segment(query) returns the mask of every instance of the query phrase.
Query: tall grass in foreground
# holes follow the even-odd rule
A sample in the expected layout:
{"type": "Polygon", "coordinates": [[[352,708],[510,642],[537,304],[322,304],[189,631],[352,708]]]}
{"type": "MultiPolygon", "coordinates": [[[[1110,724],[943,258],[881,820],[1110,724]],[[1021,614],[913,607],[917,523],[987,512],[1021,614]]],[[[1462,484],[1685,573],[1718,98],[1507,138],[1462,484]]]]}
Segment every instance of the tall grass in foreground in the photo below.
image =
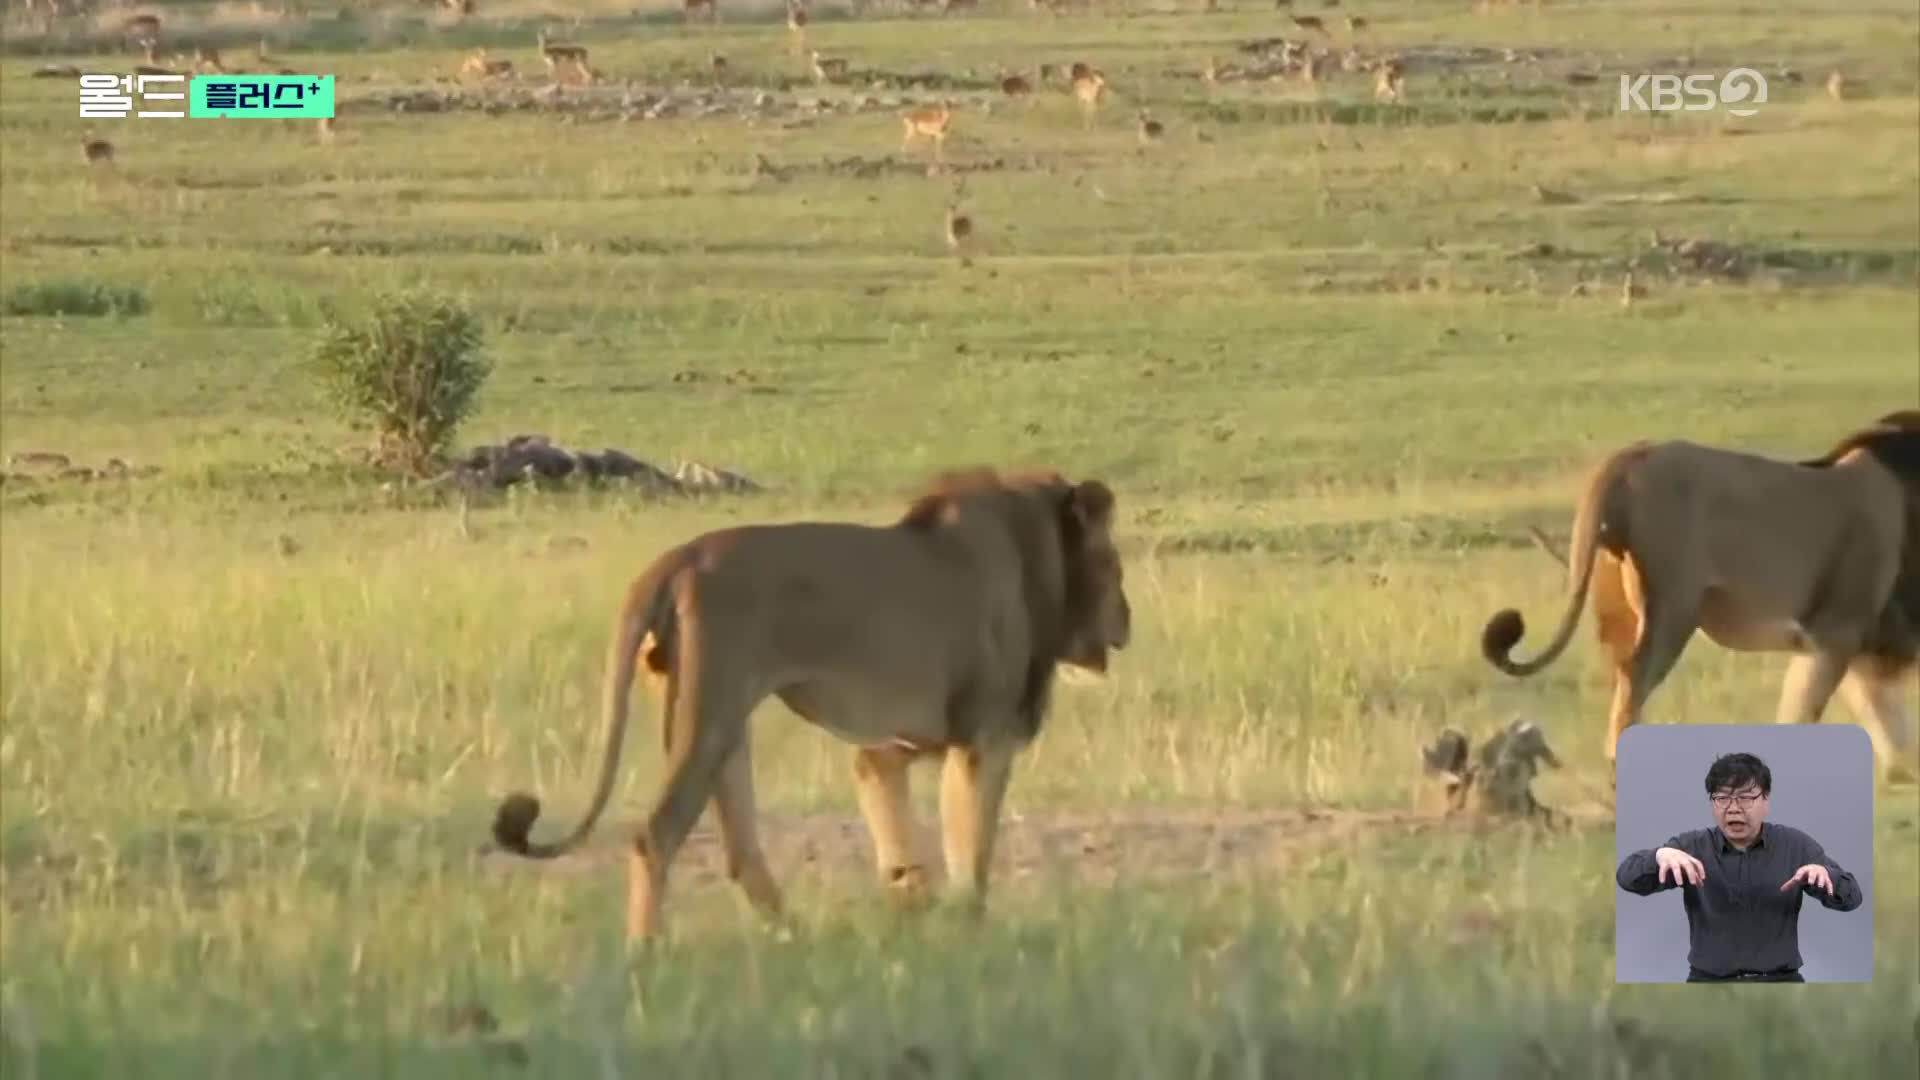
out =
{"type": "MultiPolygon", "coordinates": [[[[11,531],[0,560],[8,598],[0,616],[9,798],[42,800],[81,820],[131,818],[126,792],[167,804],[280,805],[369,799],[419,813],[533,782],[564,801],[579,797],[601,751],[596,688],[619,589],[658,551],[706,526],[696,511],[640,502],[586,513],[557,498],[541,506],[474,511],[464,534],[455,509],[195,523],[146,514],[11,531]]],[[[1495,676],[1477,654],[1480,625],[1496,608],[1517,602],[1542,626],[1562,607],[1562,573],[1541,553],[1349,546],[1347,559],[1164,553],[1186,536],[1258,537],[1259,527],[1224,516],[1218,528],[1123,523],[1138,636],[1105,681],[1064,685],[1045,735],[1021,761],[1013,805],[1218,803],[1404,805],[1414,784],[1414,750],[1449,725],[1478,733],[1524,714],[1541,723],[1581,776],[1567,788],[1550,776],[1545,790],[1580,802],[1597,773],[1608,677],[1584,646],[1526,683],[1495,676]]],[[[761,799],[776,808],[848,807],[848,750],[770,701],[759,714],[761,799]]],[[[1746,721],[1770,714],[1783,662],[1701,648],[1659,697],[1658,720],[1746,721]]],[[[643,702],[627,756],[630,798],[650,790],[659,765],[652,702],[643,702]]],[[[760,510],[772,519],[823,514],[886,521],[891,507],[869,511],[760,510]]]]}
{"type": "MultiPolygon", "coordinates": [[[[1609,842],[1603,834],[1374,837],[1301,855],[1264,873],[1225,871],[1185,885],[1102,888],[1064,881],[1003,886],[982,924],[946,909],[903,921],[882,908],[874,891],[802,878],[791,892],[798,924],[785,936],[763,930],[731,895],[684,888],[674,896],[675,939],[649,953],[621,957],[615,868],[584,876],[479,869],[436,825],[407,829],[383,844],[353,823],[296,836],[231,827],[231,841],[155,856],[136,881],[115,881],[108,852],[78,851],[62,866],[8,864],[6,1017],[15,1060],[32,1037],[45,1075],[457,1076],[485,1072],[506,1038],[529,1056],[535,1075],[903,1076],[903,1059],[923,1053],[939,1076],[1434,1076],[1685,1077],[1796,1069],[1892,1077],[1912,1072],[1912,904],[1880,898],[1876,984],[1781,988],[1614,987],[1611,978],[1609,842]],[[439,1033],[442,1010],[477,1002],[503,1025],[491,1042],[439,1033]],[[1751,1029],[1738,1039],[1721,1030],[1731,1007],[1751,1029]]],[[[1882,842],[1882,881],[1910,880],[1917,868],[1910,850],[1882,842]]]]}
{"type": "MultiPolygon", "coordinates": [[[[514,1069],[500,1040],[514,1040],[536,1074],[740,1076],[886,1076],[922,1052],[940,1075],[1479,1076],[1693,1076],[1819,1065],[1870,1074],[1911,1063],[1906,990],[1919,974],[1914,789],[1890,789],[1879,801],[1876,985],[1821,987],[1792,1000],[1763,989],[1614,988],[1611,979],[1611,843],[1605,826],[1565,834],[1333,831],[1164,871],[1164,846],[1118,852],[1107,872],[1071,854],[1024,877],[1001,872],[988,920],[975,926],[951,911],[902,922],[886,911],[861,857],[777,865],[799,924],[791,941],[762,930],[723,881],[683,871],[668,897],[674,943],[629,965],[618,958],[622,863],[588,856],[554,872],[474,857],[496,795],[533,783],[560,819],[576,812],[600,745],[591,703],[616,583],[656,547],[699,526],[698,510],[579,511],[478,512],[463,538],[450,513],[309,515],[214,525],[176,519],[46,521],[0,548],[8,601],[0,613],[0,886],[9,1054],[30,1034],[44,1075],[455,1076],[514,1069]],[[492,1042],[436,1033],[440,1008],[479,1001],[505,1026],[492,1042]],[[1759,1013],[1752,1039],[1706,1037],[1726,1011],[1729,994],[1759,1013]]],[[[1016,773],[1009,815],[1191,806],[1401,806],[1415,791],[1414,748],[1446,722],[1478,732],[1520,710],[1540,718],[1573,767],[1539,787],[1548,804],[1578,804],[1597,781],[1604,690],[1590,661],[1572,655],[1535,687],[1495,683],[1471,650],[1480,617],[1510,597],[1536,611],[1557,601],[1559,576],[1539,553],[1391,554],[1337,562],[1151,553],[1187,530],[1141,527],[1133,585],[1140,635],[1108,683],[1062,687],[1058,714],[1016,773]]],[[[770,842],[783,843],[795,810],[830,809],[853,825],[846,749],[771,705],[756,725],[756,768],[770,842]]],[[[1701,650],[1663,694],[1662,721],[1742,720],[1770,707],[1777,665],[1701,650]]],[[[645,807],[660,763],[649,705],[629,738],[618,818],[645,807]]],[[[1208,520],[1203,510],[1171,506],[1169,521],[1208,520]]],[[[925,823],[934,785],[917,787],[925,823]]]]}

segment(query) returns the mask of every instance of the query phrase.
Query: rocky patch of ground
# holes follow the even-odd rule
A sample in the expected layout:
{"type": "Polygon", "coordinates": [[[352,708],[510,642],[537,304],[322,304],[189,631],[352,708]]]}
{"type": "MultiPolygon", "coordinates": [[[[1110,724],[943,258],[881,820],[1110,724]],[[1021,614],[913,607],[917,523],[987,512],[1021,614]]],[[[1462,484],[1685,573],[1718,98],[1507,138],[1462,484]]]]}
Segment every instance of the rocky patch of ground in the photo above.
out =
{"type": "Polygon", "coordinates": [[[598,451],[570,450],[556,445],[544,434],[523,434],[510,437],[504,444],[475,446],[431,482],[437,485],[499,489],[525,482],[547,485],[577,482],[619,484],[657,494],[743,493],[763,490],[762,485],[740,474],[694,461],[681,462],[670,472],[614,447],[598,451]]]}

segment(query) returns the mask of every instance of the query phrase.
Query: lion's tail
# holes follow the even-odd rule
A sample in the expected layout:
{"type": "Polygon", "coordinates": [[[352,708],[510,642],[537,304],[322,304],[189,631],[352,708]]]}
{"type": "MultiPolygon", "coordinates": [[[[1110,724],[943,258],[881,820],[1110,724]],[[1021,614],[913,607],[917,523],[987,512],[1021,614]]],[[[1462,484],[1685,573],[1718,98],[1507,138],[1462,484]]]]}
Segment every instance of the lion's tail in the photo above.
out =
{"type": "Polygon", "coordinates": [[[1493,666],[1510,675],[1524,677],[1542,670],[1558,658],[1570,642],[1584,608],[1598,548],[1598,537],[1608,496],[1622,472],[1643,455],[1647,444],[1637,443],[1613,453],[1594,471],[1577,507],[1567,561],[1569,577],[1567,605],[1553,639],[1539,656],[1526,662],[1512,660],[1510,653],[1525,635],[1525,622],[1519,611],[1509,608],[1496,613],[1483,628],[1482,653],[1493,666]]]}
{"type": "Polygon", "coordinates": [[[570,834],[557,842],[533,843],[528,835],[540,812],[539,799],[525,793],[510,794],[498,807],[492,831],[495,842],[503,849],[528,858],[551,859],[573,851],[591,832],[609,800],[614,784],[629,713],[629,701],[641,644],[651,632],[657,648],[673,652],[672,635],[676,632],[672,565],[665,563],[633,584],[621,608],[610,647],[603,684],[602,714],[608,736],[599,779],[586,815],[570,834]]]}

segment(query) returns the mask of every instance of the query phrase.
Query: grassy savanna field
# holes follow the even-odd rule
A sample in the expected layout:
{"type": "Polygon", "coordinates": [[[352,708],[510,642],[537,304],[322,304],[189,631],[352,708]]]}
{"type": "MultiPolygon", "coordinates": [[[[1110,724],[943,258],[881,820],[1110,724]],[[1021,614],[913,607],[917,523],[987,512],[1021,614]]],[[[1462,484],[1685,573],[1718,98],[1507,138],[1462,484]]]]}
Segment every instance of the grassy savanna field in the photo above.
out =
{"type": "MultiPolygon", "coordinates": [[[[1608,688],[1589,629],[1547,673],[1515,682],[1478,657],[1479,627],[1500,606],[1522,607],[1537,639],[1559,613],[1563,573],[1526,539],[1529,524],[1563,537],[1582,470],[1622,440],[1675,436],[1803,457],[1878,414],[1920,401],[1920,21],[1910,5],[1581,2],[1509,7],[1350,0],[1334,13],[1370,18],[1369,48],[1412,51],[1403,103],[1375,103],[1367,75],[1204,85],[1200,65],[1292,25],[1265,4],[1105,7],[1053,17],[995,3],[953,18],[816,8],[812,43],[862,69],[959,79],[945,173],[900,150],[899,109],[941,91],[812,87],[772,6],[685,28],[661,10],[482,3],[464,22],[417,9],[152,7],[245,64],[263,33],[284,67],[340,76],[339,135],[324,145],[308,123],[79,120],[74,80],[29,78],[42,63],[126,71],[109,29],[125,10],[42,23],[10,8],[0,112],[0,448],[158,466],[150,477],[0,487],[0,987],[7,1075],[214,1076],[1556,1076],[1913,1075],[1920,954],[1920,799],[1911,785],[1876,794],[1875,882],[1875,982],[1799,989],[1615,986],[1612,961],[1613,847],[1601,747],[1608,688]],[[652,704],[638,706],[614,813],[591,853],[547,867],[474,854],[501,793],[538,791],[549,834],[581,809],[600,750],[595,694],[617,593],[658,549],[720,523],[827,516],[883,522],[939,467],[1048,464],[1116,488],[1136,637],[1105,682],[1063,684],[1045,733],[1016,766],[987,919],[888,913],[853,809],[849,749],[768,704],[754,729],[763,834],[797,920],[788,936],[763,929],[721,874],[710,820],[675,866],[664,949],[622,955],[623,840],[652,797],[660,759],[652,704]],[[329,410],[301,366],[324,317],[402,284],[458,296],[480,316],[493,369],[460,446],[522,433],[741,470],[767,492],[696,500],[525,488],[460,509],[354,464],[363,437],[329,410]],[[538,27],[589,46],[607,99],[700,95],[710,51],[727,55],[733,93],[773,95],[769,116],[607,117],[546,100],[520,111],[391,109],[396,91],[446,92],[462,51],[485,44],[539,88],[538,27]],[[1565,832],[1443,824],[1419,815],[1415,749],[1450,724],[1481,738],[1517,715],[1537,720],[1568,764],[1535,789],[1579,823],[1565,832]],[[1746,66],[1773,80],[1757,115],[1618,113],[1617,73],[1746,66]],[[1106,72],[1114,97],[1088,126],[1059,86],[1009,104],[990,79],[1082,58],[1106,72]],[[981,241],[970,268],[946,253],[940,219],[960,180],[981,241]],[[1730,244],[1744,273],[1696,268],[1651,247],[1652,236],[1730,244]],[[78,315],[49,300],[95,286],[145,297],[137,314],[78,315]],[[499,1020],[494,1037],[446,1031],[443,1010],[473,1002],[499,1020]],[[788,103],[873,93],[881,107],[802,114],[788,103]],[[112,168],[82,167],[84,132],[116,144],[112,168]],[[1135,137],[1142,104],[1167,128],[1153,146],[1135,137]],[[1857,88],[1842,102],[1820,88],[1834,66],[1857,88]],[[1646,295],[1619,302],[1629,264],[1646,295]]],[[[1650,707],[1649,723],[1768,721],[1784,663],[1695,642],[1650,707]]],[[[916,772],[916,804],[931,826],[936,775],[916,772]]]]}

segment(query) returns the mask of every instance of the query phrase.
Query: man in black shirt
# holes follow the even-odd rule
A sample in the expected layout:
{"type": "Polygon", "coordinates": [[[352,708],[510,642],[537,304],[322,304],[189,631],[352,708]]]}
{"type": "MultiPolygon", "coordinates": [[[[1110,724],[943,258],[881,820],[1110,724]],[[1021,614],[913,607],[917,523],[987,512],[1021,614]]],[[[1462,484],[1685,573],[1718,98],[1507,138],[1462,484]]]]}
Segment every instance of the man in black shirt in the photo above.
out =
{"type": "Polygon", "coordinates": [[[1623,890],[1643,896],[1681,887],[1690,938],[1688,982],[1804,982],[1798,945],[1798,921],[1804,895],[1811,895],[1825,907],[1842,912],[1856,910],[1864,899],[1855,877],[1826,856],[1820,844],[1802,831],[1766,820],[1771,789],[1771,770],[1753,754],[1737,753],[1719,757],[1706,772],[1705,785],[1717,827],[1680,833],[1658,848],[1637,850],[1620,862],[1615,879],[1623,890]]]}

